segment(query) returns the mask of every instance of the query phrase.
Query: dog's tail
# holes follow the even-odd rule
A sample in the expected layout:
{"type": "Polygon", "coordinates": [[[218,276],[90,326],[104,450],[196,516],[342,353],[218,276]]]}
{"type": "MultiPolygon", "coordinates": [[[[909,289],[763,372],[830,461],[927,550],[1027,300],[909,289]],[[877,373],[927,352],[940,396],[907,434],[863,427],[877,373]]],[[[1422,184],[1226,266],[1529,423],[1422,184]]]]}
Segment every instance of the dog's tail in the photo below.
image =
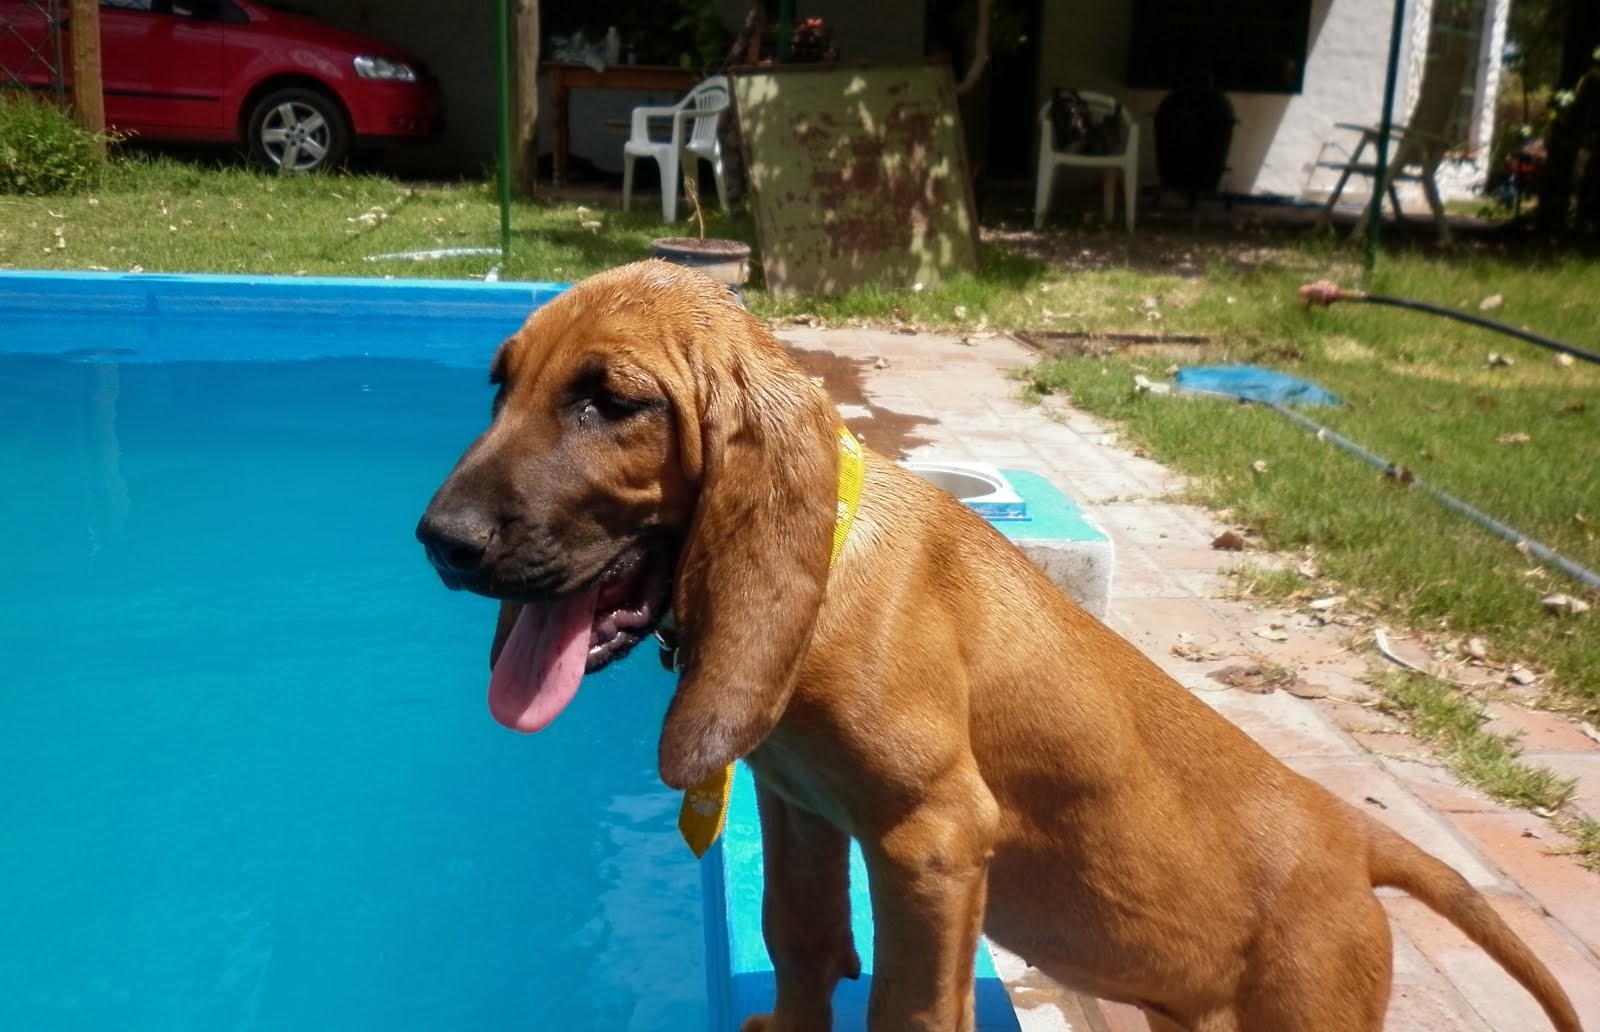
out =
{"type": "Polygon", "coordinates": [[[1369,818],[1369,869],[1373,886],[1399,887],[1451,922],[1515,978],[1538,1001],[1558,1032],[1583,1032],[1578,1016],[1567,994],[1546,967],[1491,906],[1486,898],[1456,871],[1385,826],[1369,818]]]}

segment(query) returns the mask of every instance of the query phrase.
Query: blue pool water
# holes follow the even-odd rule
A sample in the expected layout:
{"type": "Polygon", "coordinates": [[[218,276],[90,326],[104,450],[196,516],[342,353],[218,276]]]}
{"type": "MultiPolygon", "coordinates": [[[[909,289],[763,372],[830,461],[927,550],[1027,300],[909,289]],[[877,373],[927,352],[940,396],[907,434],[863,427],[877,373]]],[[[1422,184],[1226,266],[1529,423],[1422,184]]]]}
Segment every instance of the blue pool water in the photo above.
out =
{"type": "Polygon", "coordinates": [[[0,1028],[38,1030],[652,1030],[704,1028],[706,1017],[699,869],[674,832],[677,801],[655,776],[656,735],[671,685],[646,649],[585,684],[572,708],[545,733],[524,739],[494,725],[484,706],[493,603],[442,589],[411,534],[432,489],[488,416],[484,366],[515,320],[458,321],[441,330],[460,347],[454,361],[359,357],[276,362],[232,359],[317,334],[374,333],[373,353],[394,353],[415,327],[381,323],[54,317],[0,319],[0,889],[0,1028]],[[44,340],[102,354],[38,355],[44,340]],[[228,356],[228,360],[162,361],[160,355],[228,356]]]}

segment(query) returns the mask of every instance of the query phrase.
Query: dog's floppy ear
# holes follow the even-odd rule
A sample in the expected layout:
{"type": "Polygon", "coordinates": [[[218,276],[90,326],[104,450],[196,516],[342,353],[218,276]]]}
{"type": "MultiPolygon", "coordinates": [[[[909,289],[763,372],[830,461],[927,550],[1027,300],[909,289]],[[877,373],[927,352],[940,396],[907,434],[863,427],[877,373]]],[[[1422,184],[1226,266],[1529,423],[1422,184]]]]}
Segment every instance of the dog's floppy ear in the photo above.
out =
{"type": "Polygon", "coordinates": [[[837,501],[838,447],[833,412],[825,397],[768,339],[742,352],[739,368],[723,373],[726,380],[703,389],[698,413],[679,410],[679,421],[698,418],[698,427],[679,432],[686,451],[698,442],[701,455],[686,454],[687,464],[700,466],[700,495],[678,568],[674,606],[681,637],[681,680],[666,714],[659,747],[660,775],[669,787],[686,788],[753,750],[777,723],[787,704],[800,661],[810,643],[827,580],[837,501]]]}

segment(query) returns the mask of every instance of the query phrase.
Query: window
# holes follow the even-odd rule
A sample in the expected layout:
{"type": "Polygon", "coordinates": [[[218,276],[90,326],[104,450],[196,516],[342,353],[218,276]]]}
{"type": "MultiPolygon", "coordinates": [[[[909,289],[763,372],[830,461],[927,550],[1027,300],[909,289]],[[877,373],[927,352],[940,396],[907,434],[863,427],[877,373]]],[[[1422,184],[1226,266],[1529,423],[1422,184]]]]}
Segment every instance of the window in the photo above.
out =
{"type": "Polygon", "coordinates": [[[1129,41],[1128,85],[1135,88],[1172,89],[1186,85],[1212,86],[1223,91],[1295,94],[1301,92],[1308,46],[1311,0],[1134,0],[1129,41]]]}

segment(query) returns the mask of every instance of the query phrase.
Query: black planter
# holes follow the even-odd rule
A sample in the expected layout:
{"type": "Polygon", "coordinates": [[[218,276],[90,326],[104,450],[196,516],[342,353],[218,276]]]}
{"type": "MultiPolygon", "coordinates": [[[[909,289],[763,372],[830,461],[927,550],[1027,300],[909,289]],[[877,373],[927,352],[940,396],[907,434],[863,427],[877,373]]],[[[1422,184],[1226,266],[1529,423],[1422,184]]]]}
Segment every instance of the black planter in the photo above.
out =
{"type": "Polygon", "coordinates": [[[1156,160],[1161,189],[1184,192],[1192,205],[1199,194],[1215,195],[1227,165],[1227,157],[1236,120],[1232,105],[1221,91],[1205,87],[1182,87],[1171,92],[1163,99],[1154,116],[1156,160]]]}

